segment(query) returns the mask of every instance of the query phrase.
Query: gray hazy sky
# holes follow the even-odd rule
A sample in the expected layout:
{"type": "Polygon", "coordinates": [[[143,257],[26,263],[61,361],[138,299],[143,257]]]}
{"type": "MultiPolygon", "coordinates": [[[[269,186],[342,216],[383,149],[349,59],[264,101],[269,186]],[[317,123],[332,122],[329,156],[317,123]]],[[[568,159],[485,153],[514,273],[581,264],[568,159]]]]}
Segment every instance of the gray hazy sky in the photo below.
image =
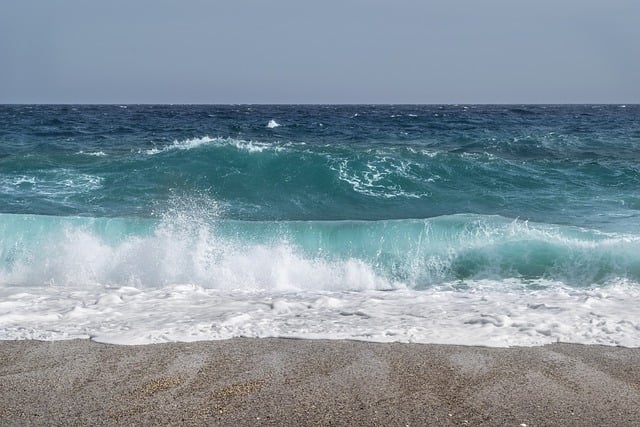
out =
{"type": "Polygon", "coordinates": [[[0,0],[0,103],[630,103],[640,103],[640,0],[206,0],[0,0]]]}

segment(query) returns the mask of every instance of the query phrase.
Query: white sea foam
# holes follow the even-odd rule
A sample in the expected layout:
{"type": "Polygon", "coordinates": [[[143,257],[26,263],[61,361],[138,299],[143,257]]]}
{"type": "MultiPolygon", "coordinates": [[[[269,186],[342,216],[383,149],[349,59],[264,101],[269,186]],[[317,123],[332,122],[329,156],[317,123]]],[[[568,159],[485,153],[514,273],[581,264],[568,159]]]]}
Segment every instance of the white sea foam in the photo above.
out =
{"type": "Polygon", "coordinates": [[[103,182],[103,178],[95,175],[80,173],[66,169],[53,169],[45,173],[41,173],[37,176],[31,175],[13,175],[3,176],[0,172],[0,193],[11,194],[23,192],[27,186],[31,193],[45,197],[52,197],[69,195],[94,191],[102,188],[103,182]]]}
{"type": "Polygon", "coordinates": [[[281,126],[281,125],[274,120],[273,119],[268,122],[267,127],[271,129],[274,128],[281,126]]]}
{"type": "Polygon", "coordinates": [[[305,257],[285,243],[273,245],[254,245],[247,247],[225,246],[229,242],[216,241],[217,237],[203,230],[192,235],[174,230],[161,230],[147,238],[131,238],[115,246],[81,229],[68,229],[57,241],[44,242],[40,249],[42,254],[33,254],[25,258],[26,262],[15,265],[8,271],[0,271],[0,285],[13,284],[30,287],[34,284],[50,286],[146,286],[159,287],[191,280],[208,288],[246,290],[266,289],[275,291],[320,290],[331,290],[340,289],[350,291],[369,289],[389,289],[394,285],[376,274],[371,266],[355,258],[336,262],[305,257]]]}
{"type": "Polygon", "coordinates": [[[75,154],[82,155],[98,157],[104,157],[108,155],[102,151],[92,152],[86,152],[81,150],[75,154]]]}
{"type": "Polygon", "coordinates": [[[257,152],[261,152],[267,150],[281,151],[285,149],[283,145],[254,141],[249,141],[240,139],[203,136],[205,137],[194,138],[182,140],[174,140],[172,144],[159,148],[155,147],[144,151],[149,155],[155,155],[164,152],[176,150],[189,150],[208,145],[221,147],[226,146],[232,146],[240,150],[252,153],[257,152]]]}
{"type": "Polygon", "coordinates": [[[365,340],[383,342],[410,342],[497,346],[521,346],[540,345],[557,341],[590,344],[640,346],[640,314],[634,305],[640,296],[639,284],[622,282],[600,289],[572,289],[553,282],[537,292],[512,283],[485,282],[468,283],[467,290],[439,289],[420,291],[401,289],[393,291],[282,291],[209,289],[191,285],[171,285],[159,288],[85,286],[81,287],[0,287],[0,339],[61,339],[91,337],[96,341],[123,344],[140,344],[173,341],[216,340],[236,337],[280,337],[365,340]],[[504,291],[505,284],[512,288],[504,291]]]}
{"type": "Polygon", "coordinates": [[[153,155],[166,151],[175,150],[188,150],[199,147],[203,145],[218,142],[221,138],[212,138],[208,136],[197,138],[193,138],[182,140],[174,140],[172,144],[161,148],[154,148],[146,150],[146,154],[153,155]]]}
{"type": "MultiPolygon", "coordinates": [[[[336,171],[340,180],[349,184],[354,191],[368,196],[385,198],[389,199],[394,198],[422,198],[431,195],[424,192],[408,191],[395,181],[398,177],[403,178],[409,181],[424,179],[424,177],[417,177],[412,175],[411,167],[421,167],[415,163],[388,157],[382,153],[377,159],[372,160],[367,163],[363,170],[353,166],[349,160],[342,160],[335,162],[329,167],[333,170],[336,171]]],[[[438,175],[434,175],[428,181],[439,179],[438,175]]]]}

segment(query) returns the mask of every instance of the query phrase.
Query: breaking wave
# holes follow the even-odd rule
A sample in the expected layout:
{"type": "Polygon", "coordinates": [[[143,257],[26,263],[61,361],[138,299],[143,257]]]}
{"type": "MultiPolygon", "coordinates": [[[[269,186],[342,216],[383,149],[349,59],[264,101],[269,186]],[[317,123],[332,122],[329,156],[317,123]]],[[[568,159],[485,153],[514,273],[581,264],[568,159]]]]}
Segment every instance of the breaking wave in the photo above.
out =
{"type": "Polygon", "coordinates": [[[39,285],[50,283],[67,285],[91,283],[105,285],[161,286],[183,283],[218,289],[295,290],[427,289],[444,285],[464,286],[465,281],[518,279],[523,283],[533,283],[540,280],[560,282],[573,287],[589,287],[623,279],[640,283],[640,237],[544,224],[536,224],[494,216],[456,215],[428,219],[368,221],[251,221],[224,220],[186,210],[148,219],[58,217],[0,214],[0,284],[39,285]]]}

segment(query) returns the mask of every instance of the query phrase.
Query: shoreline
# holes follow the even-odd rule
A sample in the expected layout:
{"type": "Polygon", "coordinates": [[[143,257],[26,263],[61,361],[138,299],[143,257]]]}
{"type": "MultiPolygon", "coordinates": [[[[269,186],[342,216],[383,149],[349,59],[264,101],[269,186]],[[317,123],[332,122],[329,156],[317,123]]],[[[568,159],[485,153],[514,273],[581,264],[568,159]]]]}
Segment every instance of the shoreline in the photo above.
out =
{"type": "Polygon", "coordinates": [[[640,425],[640,348],[629,348],[559,343],[536,347],[498,348],[427,344],[382,343],[334,340],[306,340],[275,338],[238,338],[230,340],[124,346],[97,343],[89,340],[51,341],[0,341],[0,424],[96,425],[157,424],[203,425],[491,425],[529,426],[548,425],[640,425]]]}

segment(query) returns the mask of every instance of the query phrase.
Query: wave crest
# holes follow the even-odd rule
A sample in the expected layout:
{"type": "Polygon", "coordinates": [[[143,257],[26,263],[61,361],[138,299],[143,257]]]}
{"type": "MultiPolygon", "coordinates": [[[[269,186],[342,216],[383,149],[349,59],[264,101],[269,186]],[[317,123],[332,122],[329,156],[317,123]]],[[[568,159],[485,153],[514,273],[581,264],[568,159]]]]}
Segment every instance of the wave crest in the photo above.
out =
{"type": "Polygon", "coordinates": [[[153,148],[146,150],[146,154],[151,155],[177,150],[190,150],[205,146],[228,147],[234,147],[239,150],[251,153],[256,152],[262,152],[266,150],[282,151],[285,148],[276,144],[254,141],[238,139],[227,137],[213,137],[206,136],[182,140],[174,140],[172,144],[161,148],[153,148]]]}
{"type": "Polygon", "coordinates": [[[161,286],[183,283],[222,289],[268,289],[347,290],[403,288],[426,289],[447,284],[463,287],[469,281],[514,279],[532,282],[539,280],[558,281],[577,288],[599,285],[622,279],[640,282],[640,237],[509,220],[504,218],[473,215],[455,215],[422,220],[269,222],[220,220],[216,205],[195,201],[178,205],[162,214],[160,219],[143,220],[45,217],[25,215],[0,215],[0,284],[40,285],[44,283],[161,286]]]}

